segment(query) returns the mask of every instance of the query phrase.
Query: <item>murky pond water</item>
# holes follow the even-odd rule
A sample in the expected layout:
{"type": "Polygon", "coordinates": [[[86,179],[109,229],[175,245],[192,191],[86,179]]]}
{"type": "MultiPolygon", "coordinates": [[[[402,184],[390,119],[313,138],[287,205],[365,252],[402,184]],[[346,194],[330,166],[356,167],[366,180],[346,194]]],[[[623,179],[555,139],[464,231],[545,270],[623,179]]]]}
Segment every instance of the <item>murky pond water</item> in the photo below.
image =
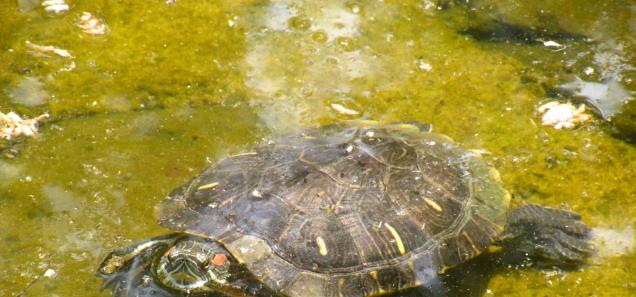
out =
{"type": "Polygon", "coordinates": [[[223,156],[243,151],[262,139],[299,128],[362,118],[386,121],[416,120],[430,123],[468,148],[488,151],[487,159],[499,172],[516,199],[579,211],[604,244],[588,266],[576,271],[509,269],[493,275],[482,294],[492,296],[636,296],[634,229],[636,225],[636,146],[611,135],[612,129],[601,118],[613,115],[636,90],[636,4],[632,1],[445,1],[239,1],[138,1],[120,0],[70,1],[68,12],[49,13],[35,0],[6,1],[0,2],[0,112],[14,111],[30,117],[49,111],[51,117],[37,136],[15,145],[17,156],[0,160],[0,296],[107,296],[95,275],[96,266],[111,249],[166,232],[154,222],[154,207],[175,187],[223,156]],[[594,120],[574,130],[558,130],[542,125],[537,107],[553,98],[568,99],[567,85],[579,84],[573,95],[594,89],[587,105],[600,111],[594,120]],[[83,12],[90,12],[108,27],[104,35],[90,35],[76,25],[83,12]],[[39,50],[32,45],[53,46],[68,53],[39,50]]]}

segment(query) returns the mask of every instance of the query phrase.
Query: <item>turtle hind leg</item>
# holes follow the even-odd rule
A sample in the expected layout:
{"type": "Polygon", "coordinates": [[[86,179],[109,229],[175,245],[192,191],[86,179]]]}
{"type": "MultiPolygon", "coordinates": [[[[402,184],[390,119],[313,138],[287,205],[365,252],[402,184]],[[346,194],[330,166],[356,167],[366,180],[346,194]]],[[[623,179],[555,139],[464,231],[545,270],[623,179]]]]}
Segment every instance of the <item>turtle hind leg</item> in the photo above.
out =
{"type": "Polygon", "coordinates": [[[586,258],[594,252],[589,243],[590,233],[590,228],[585,225],[578,214],[572,212],[550,208],[532,204],[527,204],[514,210],[509,217],[503,233],[500,238],[498,244],[502,246],[506,254],[516,256],[521,255],[534,261],[541,266],[557,266],[565,268],[575,267],[585,262],[586,258]]]}

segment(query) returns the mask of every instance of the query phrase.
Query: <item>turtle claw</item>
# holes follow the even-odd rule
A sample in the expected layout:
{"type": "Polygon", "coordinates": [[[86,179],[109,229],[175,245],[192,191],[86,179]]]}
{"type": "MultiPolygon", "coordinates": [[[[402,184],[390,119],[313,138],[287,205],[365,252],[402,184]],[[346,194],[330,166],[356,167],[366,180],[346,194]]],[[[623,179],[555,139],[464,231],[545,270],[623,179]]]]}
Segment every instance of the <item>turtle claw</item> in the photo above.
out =
{"type": "Polygon", "coordinates": [[[594,252],[589,242],[590,228],[583,223],[580,216],[576,213],[529,204],[516,209],[510,216],[504,231],[500,239],[501,244],[508,253],[521,253],[531,259],[538,261],[540,265],[547,265],[568,267],[577,266],[585,262],[585,259],[594,252]]]}
{"type": "Polygon", "coordinates": [[[530,248],[526,248],[529,254],[532,254],[535,258],[540,257],[545,264],[549,264],[571,266],[582,264],[585,260],[592,252],[592,250],[585,239],[581,240],[565,233],[557,229],[553,232],[535,237],[533,241],[534,249],[530,248]]]}

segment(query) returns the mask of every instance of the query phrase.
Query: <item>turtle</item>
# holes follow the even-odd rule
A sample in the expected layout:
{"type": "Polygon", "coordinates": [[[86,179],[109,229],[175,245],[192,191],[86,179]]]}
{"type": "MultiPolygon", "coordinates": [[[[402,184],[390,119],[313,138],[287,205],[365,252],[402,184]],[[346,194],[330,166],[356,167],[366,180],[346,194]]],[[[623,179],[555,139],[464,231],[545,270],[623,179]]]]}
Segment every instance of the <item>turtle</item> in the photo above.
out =
{"type": "Polygon", "coordinates": [[[566,267],[579,267],[593,251],[589,243],[590,229],[575,212],[526,203],[513,203],[496,169],[488,165],[479,152],[465,149],[447,136],[432,131],[431,125],[414,122],[380,124],[371,120],[352,123],[306,128],[265,141],[248,151],[222,159],[173,191],[157,208],[158,224],[171,230],[169,234],[151,238],[111,252],[100,265],[98,272],[115,296],[276,296],[299,297],[369,297],[401,292],[416,287],[433,289],[439,285],[439,276],[485,252],[512,251],[543,263],[566,267]]]}

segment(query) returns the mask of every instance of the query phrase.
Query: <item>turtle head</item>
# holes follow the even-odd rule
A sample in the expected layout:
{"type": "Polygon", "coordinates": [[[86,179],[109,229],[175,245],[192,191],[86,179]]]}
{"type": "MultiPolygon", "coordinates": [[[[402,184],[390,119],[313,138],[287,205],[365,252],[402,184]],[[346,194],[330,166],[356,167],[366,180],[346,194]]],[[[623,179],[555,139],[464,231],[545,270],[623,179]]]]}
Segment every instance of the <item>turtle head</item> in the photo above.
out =
{"type": "Polygon", "coordinates": [[[231,258],[229,252],[218,243],[208,240],[191,237],[187,237],[174,243],[158,260],[156,270],[157,279],[166,287],[180,291],[184,291],[188,293],[205,292],[211,292],[215,291],[227,284],[230,274],[229,270],[231,258]]]}

